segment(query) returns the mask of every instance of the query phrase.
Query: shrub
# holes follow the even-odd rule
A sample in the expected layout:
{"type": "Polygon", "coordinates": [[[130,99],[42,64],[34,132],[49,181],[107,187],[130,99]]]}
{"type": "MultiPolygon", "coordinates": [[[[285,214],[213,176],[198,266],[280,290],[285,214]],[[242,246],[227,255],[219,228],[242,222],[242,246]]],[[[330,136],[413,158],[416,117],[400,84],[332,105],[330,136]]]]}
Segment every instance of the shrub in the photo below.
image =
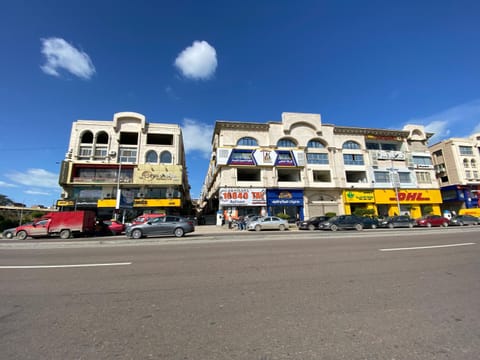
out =
{"type": "Polygon", "coordinates": [[[276,213],[276,216],[282,219],[287,220],[291,217],[287,214],[282,213],[278,213],[277,215],[276,213]]]}

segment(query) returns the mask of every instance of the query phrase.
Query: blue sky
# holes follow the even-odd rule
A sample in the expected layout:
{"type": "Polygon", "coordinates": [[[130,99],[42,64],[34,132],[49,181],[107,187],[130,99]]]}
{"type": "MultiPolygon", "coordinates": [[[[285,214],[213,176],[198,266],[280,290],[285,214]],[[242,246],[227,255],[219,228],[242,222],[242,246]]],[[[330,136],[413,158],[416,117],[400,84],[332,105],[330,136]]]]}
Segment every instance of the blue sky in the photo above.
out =
{"type": "Polygon", "coordinates": [[[173,123],[182,126],[187,149],[187,164],[193,197],[198,197],[207,170],[212,130],[216,120],[260,122],[280,121],[282,112],[320,113],[323,122],[336,125],[400,129],[407,123],[423,124],[436,135],[432,142],[451,137],[465,137],[480,130],[480,1],[320,1],[176,1],[89,1],[19,1],[4,1],[0,7],[0,38],[3,50],[0,59],[0,152],[0,192],[18,203],[51,205],[59,198],[60,190],[58,186],[59,163],[66,154],[72,122],[79,119],[111,120],[115,112],[132,111],[144,114],[149,122],[173,123]]]}

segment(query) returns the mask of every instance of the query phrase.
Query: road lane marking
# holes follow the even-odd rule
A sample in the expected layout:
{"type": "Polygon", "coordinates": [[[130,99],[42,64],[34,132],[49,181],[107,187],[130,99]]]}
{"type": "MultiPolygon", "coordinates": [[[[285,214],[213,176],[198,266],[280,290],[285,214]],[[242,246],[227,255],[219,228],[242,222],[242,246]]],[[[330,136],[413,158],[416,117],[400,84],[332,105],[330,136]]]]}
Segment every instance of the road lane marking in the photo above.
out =
{"type": "Polygon", "coordinates": [[[474,245],[477,243],[459,243],[455,244],[442,245],[422,246],[416,247],[396,248],[391,248],[379,249],[379,251],[397,251],[410,250],[429,249],[439,248],[454,247],[463,246],[474,245]]]}
{"type": "Polygon", "coordinates": [[[4,266],[0,266],[0,269],[35,269],[56,268],[70,268],[89,267],[93,267],[116,266],[124,266],[133,264],[130,262],[124,262],[122,263],[107,263],[85,264],[79,264],[57,265],[20,265],[4,266]]]}

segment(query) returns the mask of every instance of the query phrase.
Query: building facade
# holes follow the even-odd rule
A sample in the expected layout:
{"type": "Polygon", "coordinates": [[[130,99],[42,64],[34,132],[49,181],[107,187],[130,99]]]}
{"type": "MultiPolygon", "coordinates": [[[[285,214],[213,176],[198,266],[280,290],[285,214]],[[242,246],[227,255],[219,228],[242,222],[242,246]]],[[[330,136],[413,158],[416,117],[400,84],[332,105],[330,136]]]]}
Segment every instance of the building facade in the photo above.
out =
{"type": "Polygon", "coordinates": [[[179,125],[152,123],[148,123],[143,115],[132,112],[115,113],[112,121],[94,120],[80,120],[73,122],[68,150],[60,172],[59,183],[63,190],[62,197],[57,203],[57,207],[65,210],[82,209],[96,210],[98,216],[105,218],[122,213],[132,217],[138,214],[158,212],[169,213],[183,213],[190,205],[190,189],[187,176],[183,138],[179,125]]]}
{"type": "Polygon", "coordinates": [[[216,212],[220,216],[241,216],[249,214],[272,215],[282,213],[299,220],[328,213],[345,214],[368,210],[377,215],[409,214],[413,217],[419,217],[425,213],[440,213],[441,198],[427,141],[434,134],[426,133],[421,125],[408,125],[402,130],[394,130],[347,127],[323,124],[319,114],[283,113],[281,122],[259,123],[216,121],[212,142],[212,155],[202,191],[201,204],[206,213],[216,212]]]}
{"type": "Polygon", "coordinates": [[[452,138],[436,143],[429,147],[432,156],[437,178],[439,182],[443,200],[443,211],[457,212],[461,209],[479,208],[480,204],[478,194],[480,190],[480,132],[468,138],[452,138]]]}

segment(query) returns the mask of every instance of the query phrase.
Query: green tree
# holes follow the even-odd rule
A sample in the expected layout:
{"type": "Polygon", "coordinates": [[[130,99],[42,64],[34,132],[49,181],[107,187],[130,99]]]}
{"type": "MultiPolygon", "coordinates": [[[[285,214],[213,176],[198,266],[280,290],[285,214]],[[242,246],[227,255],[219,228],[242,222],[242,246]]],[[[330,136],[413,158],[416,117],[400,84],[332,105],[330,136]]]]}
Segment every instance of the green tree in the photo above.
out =
{"type": "Polygon", "coordinates": [[[2,206],[13,205],[13,201],[6,196],[7,195],[0,194],[0,206],[2,206]]]}

